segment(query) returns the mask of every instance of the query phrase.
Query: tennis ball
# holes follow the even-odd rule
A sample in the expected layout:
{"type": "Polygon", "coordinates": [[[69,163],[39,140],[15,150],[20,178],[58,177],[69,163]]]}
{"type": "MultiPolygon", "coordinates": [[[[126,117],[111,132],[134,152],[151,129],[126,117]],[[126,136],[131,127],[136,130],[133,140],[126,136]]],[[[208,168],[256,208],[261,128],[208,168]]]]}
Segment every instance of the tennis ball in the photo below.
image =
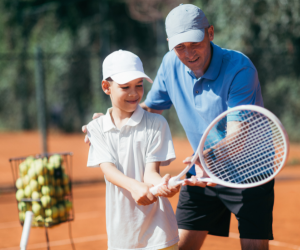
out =
{"type": "Polygon", "coordinates": [[[24,190],[23,189],[18,189],[18,191],[16,193],[16,198],[18,201],[22,201],[20,200],[22,199],[25,197],[24,190]]]}
{"type": "Polygon", "coordinates": [[[21,211],[26,211],[27,210],[27,206],[25,202],[19,202],[18,205],[18,210],[21,211]]]}
{"type": "Polygon", "coordinates": [[[57,201],[55,198],[51,197],[51,206],[56,205],[57,201]]]}
{"type": "Polygon", "coordinates": [[[47,169],[49,174],[52,175],[54,174],[54,163],[50,162],[47,164],[47,169]]]}
{"type": "Polygon", "coordinates": [[[70,194],[70,190],[69,185],[65,185],[64,188],[64,195],[69,195],[70,194]]]}
{"type": "Polygon", "coordinates": [[[23,177],[22,178],[23,185],[24,187],[28,185],[30,180],[28,175],[26,175],[23,177]]]}
{"type": "Polygon", "coordinates": [[[32,156],[28,156],[30,157],[27,157],[25,161],[28,166],[32,165],[30,164],[36,159],[32,156]]]}
{"type": "Polygon", "coordinates": [[[69,183],[69,178],[67,174],[63,174],[63,184],[66,185],[69,183]]]}
{"type": "Polygon", "coordinates": [[[16,186],[18,189],[22,189],[23,187],[23,182],[22,178],[18,178],[16,182],[16,186]]]}
{"type": "Polygon", "coordinates": [[[55,194],[55,190],[54,186],[50,185],[49,186],[50,192],[50,196],[54,196],[55,194]]]}
{"type": "Polygon", "coordinates": [[[33,168],[32,166],[28,171],[28,175],[29,179],[36,179],[37,177],[35,170],[34,166],[33,168]]]}
{"type": "Polygon", "coordinates": [[[39,200],[40,198],[40,193],[36,191],[33,191],[31,197],[33,200],[39,200]]]}
{"type": "Polygon", "coordinates": [[[55,186],[60,186],[62,181],[61,182],[61,178],[60,180],[59,178],[55,180],[55,186]]]}
{"type": "Polygon", "coordinates": [[[30,185],[27,185],[24,190],[24,193],[27,198],[30,198],[32,193],[32,191],[30,185]]]}
{"type": "Polygon", "coordinates": [[[47,170],[48,169],[44,166],[43,161],[42,159],[39,159],[35,161],[35,169],[36,173],[38,176],[41,175],[46,174],[47,170]]]}
{"type": "Polygon", "coordinates": [[[68,212],[69,213],[72,209],[73,205],[71,201],[67,200],[65,200],[65,204],[66,212],[68,212]]]}
{"type": "Polygon", "coordinates": [[[28,168],[28,164],[27,166],[26,162],[22,162],[21,164],[20,162],[19,168],[20,172],[23,176],[27,174],[28,168]]]}
{"type": "Polygon", "coordinates": [[[52,163],[53,163],[54,167],[55,168],[59,168],[62,162],[62,160],[61,156],[56,154],[57,155],[53,155],[49,158],[49,162],[52,163]]]}
{"type": "Polygon", "coordinates": [[[23,212],[19,212],[19,220],[22,222],[24,222],[25,218],[25,212],[21,211],[23,212]]]}
{"type": "Polygon", "coordinates": [[[37,191],[38,189],[38,183],[35,179],[31,179],[29,184],[31,188],[32,191],[37,191]]]}
{"type": "Polygon", "coordinates": [[[55,187],[55,193],[56,197],[62,197],[63,195],[63,190],[60,186],[56,186],[58,187],[55,187]]]}
{"type": "Polygon", "coordinates": [[[58,206],[58,214],[60,218],[64,217],[65,215],[65,209],[64,205],[60,204],[58,206]]]}
{"type": "Polygon", "coordinates": [[[51,204],[51,197],[47,195],[48,196],[42,196],[41,199],[42,206],[45,208],[50,206],[51,204]]]}
{"type": "Polygon", "coordinates": [[[44,196],[49,195],[50,195],[50,187],[48,186],[42,186],[41,191],[44,196]]]}
{"type": "Polygon", "coordinates": [[[37,216],[41,214],[42,212],[42,207],[39,203],[36,203],[32,204],[32,212],[37,216]]]}

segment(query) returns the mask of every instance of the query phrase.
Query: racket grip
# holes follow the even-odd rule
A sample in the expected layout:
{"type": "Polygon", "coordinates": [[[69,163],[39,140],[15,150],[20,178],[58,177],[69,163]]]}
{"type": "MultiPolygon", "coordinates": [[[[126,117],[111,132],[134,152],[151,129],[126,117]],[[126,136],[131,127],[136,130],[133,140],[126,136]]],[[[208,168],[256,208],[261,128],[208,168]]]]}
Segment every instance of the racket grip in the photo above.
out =
{"type": "Polygon", "coordinates": [[[150,192],[154,195],[157,195],[159,187],[160,187],[164,184],[160,183],[162,184],[159,184],[155,186],[150,188],[150,192]]]}
{"type": "Polygon", "coordinates": [[[20,244],[20,249],[22,250],[26,250],[28,240],[30,232],[32,220],[33,218],[33,212],[29,211],[26,211],[22,234],[20,244]]]}
{"type": "MultiPolygon", "coordinates": [[[[202,177],[201,178],[197,178],[197,181],[206,182],[216,183],[210,178],[202,177]]],[[[181,184],[185,181],[183,180],[179,180],[178,182],[177,180],[177,185],[180,184],[181,184]]],[[[187,179],[187,180],[191,181],[193,179],[191,178],[187,179]]]]}

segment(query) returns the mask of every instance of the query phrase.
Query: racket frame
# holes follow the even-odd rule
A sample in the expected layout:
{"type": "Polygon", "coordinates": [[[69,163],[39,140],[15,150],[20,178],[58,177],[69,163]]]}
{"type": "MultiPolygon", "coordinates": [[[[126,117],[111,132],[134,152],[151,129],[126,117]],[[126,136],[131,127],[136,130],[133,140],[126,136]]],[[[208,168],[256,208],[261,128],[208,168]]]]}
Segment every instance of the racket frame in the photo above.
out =
{"type": "Polygon", "coordinates": [[[281,171],[287,160],[289,152],[289,141],[287,133],[279,119],[271,112],[268,110],[259,106],[251,105],[241,105],[230,109],[224,112],[214,119],[205,131],[202,137],[199,145],[197,149],[197,154],[202,166],[205,171],[214,182],[221,185],[233,188],[249,188],[258,186],[266,183],[271,180],[281,171]],[[263,180],[253,183],[246,184],[230,183],[219,179],[210,171],[205,162],[203,152],[205,141],[211,129],[222,119],[229,113],[236,111],[240,111],[243,110],[255,111],[261,113],[271,120],[276,126],[280,132],[281,136],[282,136],[284,144],[284,150],[285,154],[280,166],[278,167],[276,172],[275,172],[267,178],[263,180]]]}

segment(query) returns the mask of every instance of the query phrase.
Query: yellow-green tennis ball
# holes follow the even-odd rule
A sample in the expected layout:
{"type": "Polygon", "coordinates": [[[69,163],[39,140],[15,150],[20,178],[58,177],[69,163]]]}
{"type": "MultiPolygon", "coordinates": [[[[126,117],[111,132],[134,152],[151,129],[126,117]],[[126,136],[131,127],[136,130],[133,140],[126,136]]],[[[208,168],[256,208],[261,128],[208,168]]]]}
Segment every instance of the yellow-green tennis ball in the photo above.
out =
{"type": "Polygon", "coordinates": [[[32,191],[30,185],[27,185],[24,190],[24,193],[27,198],[30,198],[32,193],[32,191]]]}
{"type": "Polygon", "coordinates": [[[25,212],[21,211],[23,212],[19,212],[19,220],[22,222],[24,222],[25,218],[25,212]]]}
{"type": "Polygon", "coordinates": [[[36,203],[32,204],[32,212],[37,216],[41,214],[42,212],[42,207],[39,203],[36,203]]]}
{"type": "Polygon", "coordinates": [[[28,175],[24,175],[26,176],[22,177],[23,186],[25,187],[29,184],[30,180],[28,175]]]}
{"type": "Polygon", "coordinates": [[[54,196],[55,194],[55,190],[54,186],[50,185],[49,186],[50,192],[50,196],[54,196]]]}
{"type": "Polygon", "coordinates": [[[25,202],[19,202],[18,205],[18,210],[21,211],[26,211],[27,210],[27,206],[25,202]]]}
{"type": "Polygon", "coordinates": [[[64,188],[64,195],[69,195],[70,194],[70,190],[69,185],[65,185],[64,188]]]}
{"type": "Polygon", "coordinates": [[[25,197],[24,190],[22,189],[18,189],[16,193],[16,198],[18,201],[22,201],[20,200],[23,199],[25,197]]]}
{"type": "Polygon", "coordinates": [[[51,162],[50,161],[47,165],[47,169],[49,174],[52,175],[54,174],[54,164],[51,162]]]}
{"type": "Polygon", "coordinates": [[[26,175],[28,170],[28,164],[27,166],[26,162],[22,162],[21,164],[20,162],[19,168],[20,172],[22,175],[26,175]]]}
{"type": "Polygon", "coordinates": [[[60,218],[61,216],[61,218],[65,216],[65,207],[61,204],[59,204],[58,207],[58,212],[60,218]]]}
{"type": "Polygon", "coordinates": [[[44,196],[49,195],[50,195],[50,187],[48,186],[42,186],[41,191],[44,196]]]}
{"type": "Polygon", "coordinates": [[[39,176],[38,177],[38,184],[41,186],[48,185],[46,184],[45,183],[45,177],[41,175],[39,176]]]}
{"type": "Polygon", "coordinates": [[[71,201],[67,200],[65,202],[65,207],[67,212],[70,212],[72,209],[73,205],[71,201]]]}
{"type": "Polygon", "coordinates": [[[51,203],[51,197],[47,195],[48,196],[42,196],[41,199],[42,206],[45,208],[50,207],[51,203]]]}
{"type": "Polygon", "coordinates": [[[37,177],[35,170],[34,166],[33,168],[32,166],[28,171],[28,175],[29,179],[36,179],[37,177]]]}
{"type": "Polygon", "coordinates": [[[55,185],[58,186],[62,185],[61,184],[61,179],[56,179],[55,181],[55,185]]]}
{"type": "Polygon", "coordinates": [[[51,197],[51,206],[56,205],[57,201],[55,198],[51,197]]]}
{"type": "Polygon", "coordinates": [[[33,200],[37,200],[40,199],[40,193],[36,191],[33,191],[31,197],[33,200]]]}
{"type": "Polygon", "coordinates": [[[56,197],[62,197],[63,195],[63,189],[59,186],[58,185],[55,189],[56,193],[55,191],[56,197]]]}
{"type": "Polygon", "coordinates": [[[65,185],[69,184],[69,178],[67,174],[63,174],[63,184],[65,185]]]}
{"type": "Polygon", "coordinates": [[[36,180],[32,179],[32,181],[31,179],[29,184],[30,186],[32,191],[37,191],[38,189],[38,182],[36,180]]]}
{"type": "Polygon", "coordinates": [[[18,178],[16,181],[16,186],[18,189],[22,189],[23,187],[23,182],[22,178],[18,178]]]}

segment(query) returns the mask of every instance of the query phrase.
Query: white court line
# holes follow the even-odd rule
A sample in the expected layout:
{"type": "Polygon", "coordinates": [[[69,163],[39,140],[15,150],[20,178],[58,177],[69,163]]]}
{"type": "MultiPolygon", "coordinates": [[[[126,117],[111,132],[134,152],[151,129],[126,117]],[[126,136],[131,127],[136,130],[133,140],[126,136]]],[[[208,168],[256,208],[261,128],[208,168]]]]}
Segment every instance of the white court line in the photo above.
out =
{"type": "MultiPolygon", "coordinates": [[[[82,243],[86,242],[97,241],[107,239],[107,235],[105,234],[100,234],[102,235],[97,235],[84,237],[78,238],[73,238],[74,245],[76,243],[82,243]]],[[[300,246],[294,245],[272,240],[274,241],[269,241],[269,244],[273,246],[284,247],[288,249],[300,250],[300,246]]],[[[65,239],[67,240],[54,241],[50,242],[50,247],[58,246],[67,245],[71,244],[70,239],[65,239]]],[[[27,247],[28,250],[31,249],[45,248],[48,245],[45,243],[39,243],[35,244],[29,245],[27,247]]],[[[230,233],[229,236],[230,238],[239,239],[239,234],[237,233],[230,233]]],[[[18,247],[2,248],[0,248],[0,250],[20,250],[19,245],[18,247]]]]}
{"type": "MultiPolygon", "coordinates": [[[[300,250],[300,246],[294,245],[287,243],[277,241],[273,240],[271,240],[270,242],[269,240],[269,245],[281,247],[285,247],[287,249],[293,249],[300,250]]],[[[230,232],[229,235],[230,238],[239,239],[239,235],[238,233],[234,233],[230,232]]]]}
{"type": "MultiPolygon", "coordinates": [[[[76,220],[80,220],[84,219],[95,218],[100,217],[100,212],[86,212],[84,213],[76,213],[75,216],[76,220]]],[[[21,226],[20,222],[16,221],[12,221],[14,222],[8,222],[0,223],[0,229],[4,229],[11,228],[19,227],[21,226]]]]}
{"type": "MultiPolygon", "coordinates": [[[[100,234],[102,235],[97,235],[84,237],[78,238],[73,238],[73,240],[74,244],[79,243],[89,242],[93,241],[97,241],[107,239],[107,235],[105,234],[100,234]]],[[[65,239],[67,240],[54,241],[50,241],[49,246],[50,244],[50,247],[66,245],[70,245],[71,243],[70,239],[65,239]]],[[[47,247],[47,243],[38,243],[36,244],[32,244],[27,246],[27,250],[32,249],[45,248],[47,247]]],[[[16,247],[4,248],[0,248],[0,250],[20,250],[20,247],[18,246],[16,247]]]]}

